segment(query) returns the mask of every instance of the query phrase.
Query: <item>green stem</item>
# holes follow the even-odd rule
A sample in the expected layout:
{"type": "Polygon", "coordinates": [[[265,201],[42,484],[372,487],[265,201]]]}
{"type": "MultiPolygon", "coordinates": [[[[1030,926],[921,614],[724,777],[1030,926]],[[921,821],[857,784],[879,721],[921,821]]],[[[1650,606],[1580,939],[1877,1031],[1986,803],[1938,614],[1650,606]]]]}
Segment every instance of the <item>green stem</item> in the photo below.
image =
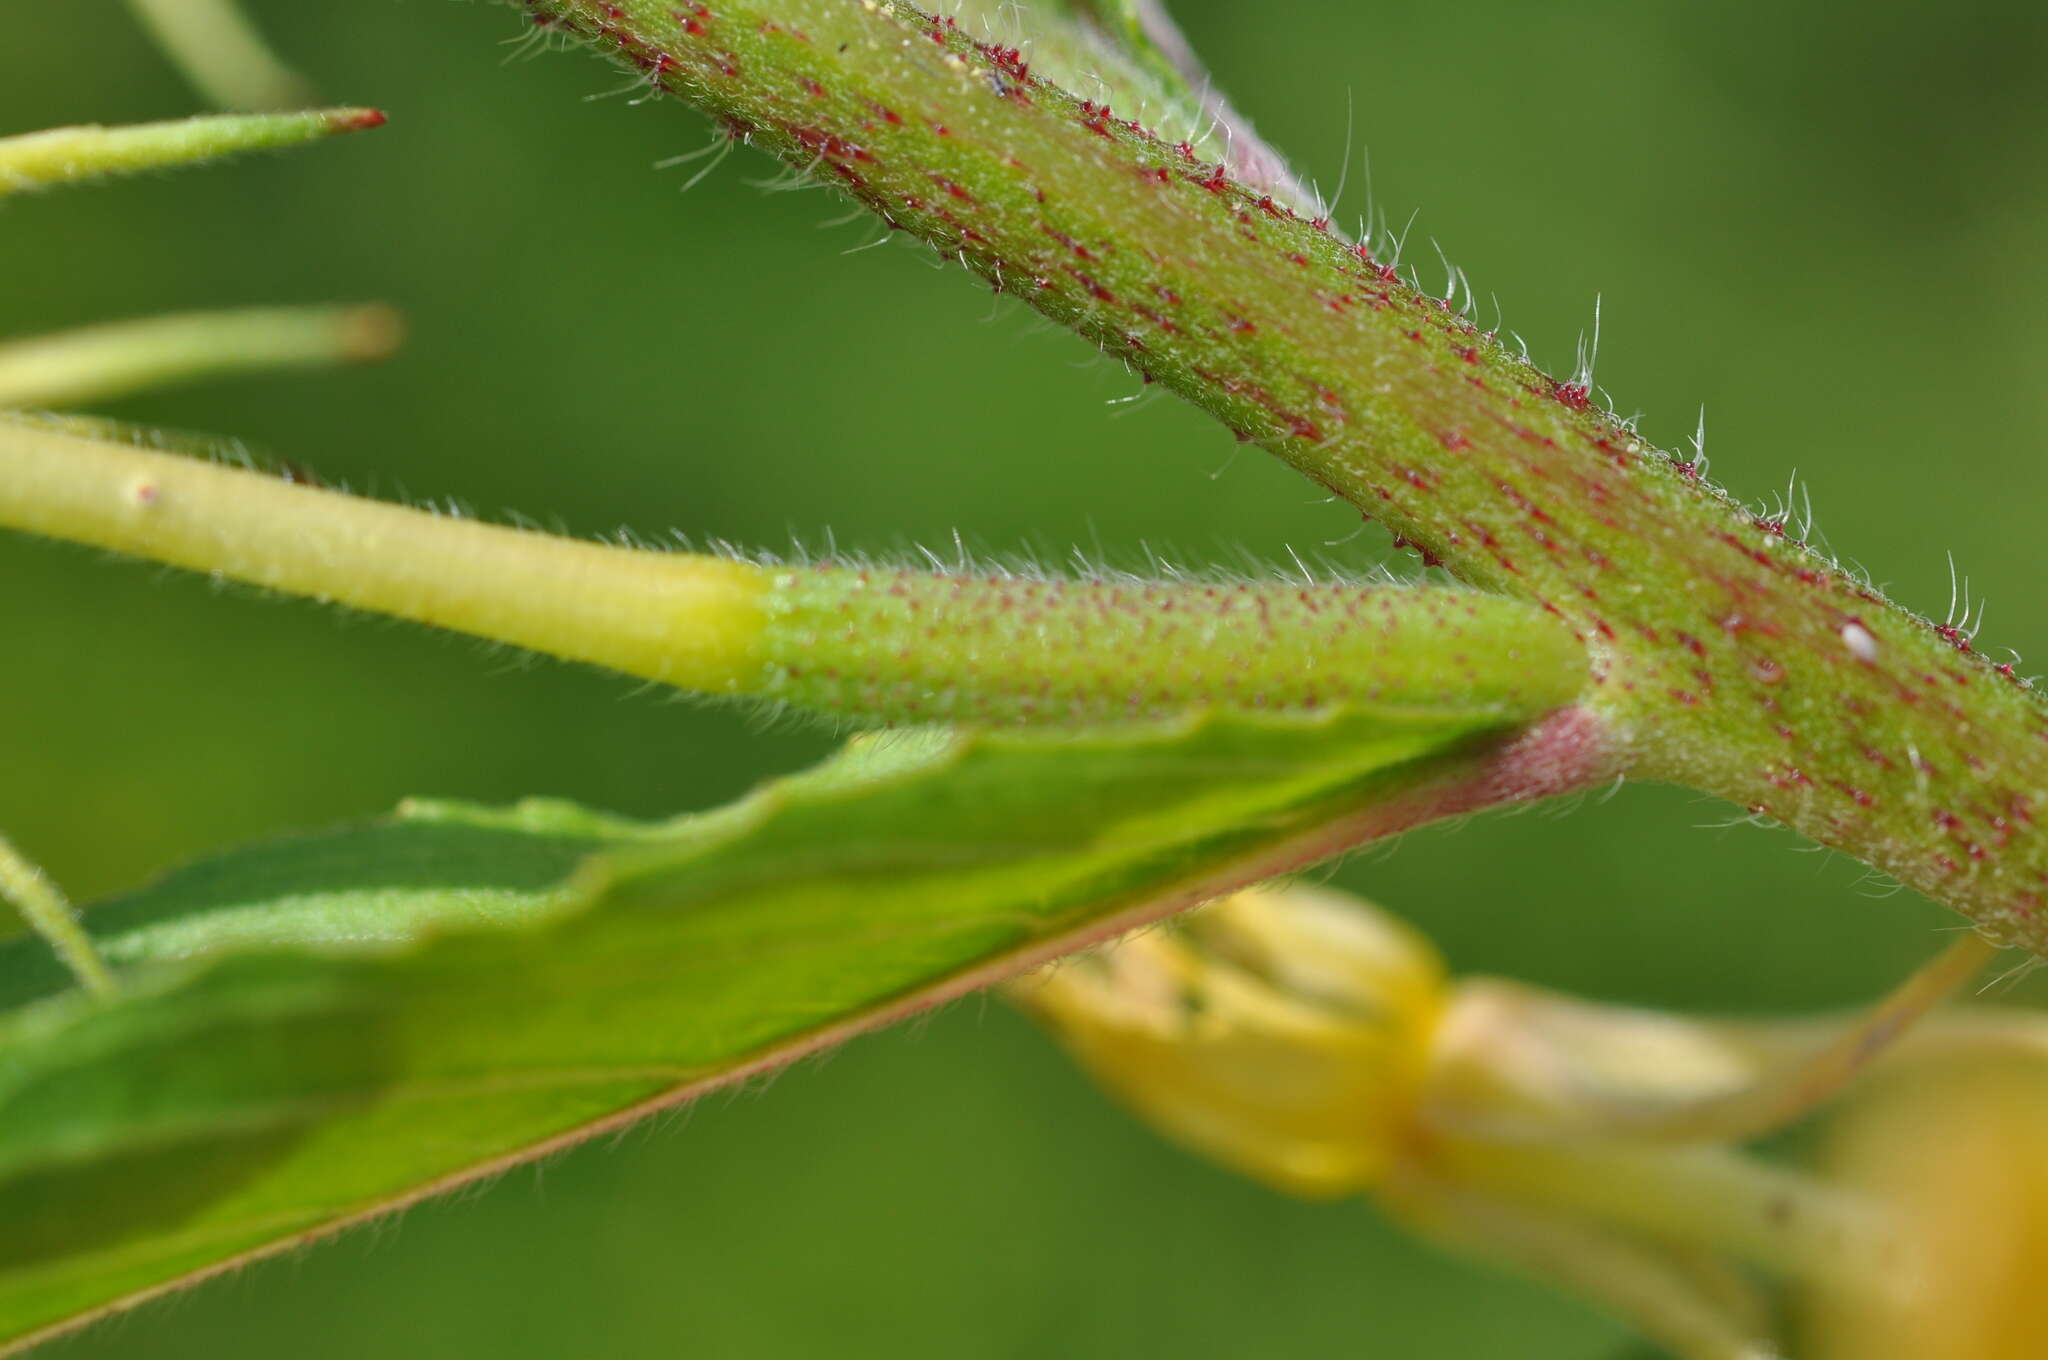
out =
{"type": "Polygon", "coordinates": [[[698,554],[653,552],[586,543],[356,498],[239,469],[86,437],[61,424],[0,418],[0,525],[95,545],[260,586],[455,630],[685,688],[880,720],[1085,723],[1164,717],[1208,707],[1312,713],[1336,709],[1397,719],[1452,715],[1519,724],[1570,704],[1584,690],[1585,653],[1556,620],[1520,602],[1468,592],[1390,586],[1083,582],[822,565],[765,566],[698,554]]]}
{"type": "Polygon", "coordinates": [[[1461,990],[1448,1080],[1441,1082],[1435,1115],[1465,1132],[1505,1141],[1578,1136],[1629,1140],[1638,1144],[1736,1144],[1775,1134],[1824,1105],[1888,1053],[1896,1064],[1928,1049],[1928,1033],[1955,1033],[1961,1012],[1933,1012],[1979,973],[1997,948],[1974,932],[1966,931],[1865,1010],[1824,1020],[1728,1022],[1689,1020],[1653,1011],[1602,1005],[1499,979],[1468,980],[1461,990]]]}
{"type": "Polygon", "coordinates": [[[282,109],[309,102],[312,92],[309,82],[277,57],[233,0],[128,0],[129,8],[191,82],[211,102],[220,108],[252,110],[282,109]]]}
{"type": "Polygon", "coordinates": [[[244,582],[353,606],[599,664],[662,682],[717,692],[731,691],[760,626],[762,582],[758,569],[717,559],[632,552],[379,503],[184,457],[93,440],[24,419],[0,419],[0,525],[103,547],[244,582]]]}
{"type": "Polygon", "coordinates": [[[71,405],[113,398],[221,374],[373,361],[390,355],[403,330],[396,313],[381,305],[348,307],[262,308],[165,316],[102,325],[0,344],[0,407],[71,405]]]}
{"type": "Polygon", "coordinates": [[[1998,952],[1996,946],[1972,931],[1960,936],[1873,1006],[1836,1028],[1807,1052],[1766,1067],[1755,1080],[1729,1092],[1679,1104],[1632,1119],[1626,1112],[1609,1112],[1605,1122],[1610,1132],[1640,1140],[1735,1143],[1766,1136],[1819,1108],[1843,1090],[1930,1011],[1953,997],[1998,952]]]}
{"type": "Polygon", "coordinates": [[[43,937],[85,988],[106,995],[117,989],[117,982],[66,899],[56,886],[5,837],[0,835],[0,901],[11,902],[31,928],[43,937]]]}
{"type": "Polygon", "coordinates": [[[1967,914],[1999,938],[2048,950],[2048,833],[2035,823],[2048,778],[2048,712],[2012,675],[1801,542],[1798,524],[1749,512],[1592,403],[1590,372],[1559,382],[1515,356],[1459,309],[1404,282],[1389,254],[1350,244],[1117,112],[1051,87],[1024,69],[1022,57],[897,0],[517,1],[537,25],[578,36],[751,142],[841,188],[881,216],[1262,444],[1470,583],[1554,610],[1596,654],[1594,707],[1625,743],[1631,772],[1705,789],[1854,854],[1967,914]]]}

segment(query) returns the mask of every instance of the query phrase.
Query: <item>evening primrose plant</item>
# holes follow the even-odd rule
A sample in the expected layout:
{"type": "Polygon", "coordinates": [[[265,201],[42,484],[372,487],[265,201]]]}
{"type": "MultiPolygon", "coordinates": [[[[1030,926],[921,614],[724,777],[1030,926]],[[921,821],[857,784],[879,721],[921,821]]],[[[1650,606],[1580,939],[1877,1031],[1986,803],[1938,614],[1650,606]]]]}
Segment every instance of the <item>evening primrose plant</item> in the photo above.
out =
{"type": "Polygon", "coordinates": [[[1678,1356],[1725,1360],[1783,1355],[1891,1360],[2041,1355],[2048,1331],[2032,1302],[2047,1221],[2040,1190],[2048,1028],[2033,1014],[1928,1009],[1976,970],[1982,950],[1962,940],[1869,1011],[1845,1018],[1736,1023],[1597,1004],[1501,978],[1451,978],[1427,940],[1364,901],[1296,883],[1240,890],[1179,920],[1008,985],[1104,1085],[1169,1136],[1279,1190],[1315,1198],[1368,1194],[1386,1215],[1428,1240],[1556,1285],[1610,1308],[1678,1356]],[[1880,1064],[1875,1091],[1837,1120],[1834,1144],[1817,1171],[1759,1159],[1740,1145],[1788,1126],[1839,1090],[1918,1020],[1880,1064]],[[1788,1352],[1768,1281],[1790,1303],[1801,1341],[1788,1352]],[[1928,1155],[1967,1145],[1970,1157],[1928,1155]]]}
{"type": "MultiPolygon", "coordinates": [[[[600,666],[678,690],[860,729],[837,756],[716,810],[643,823],[543,799],[501,809],[419,800],[381,822],[220,855],[83,914],[4,842],[0,889],[35,929],[0,948],[0,1344],[19,1347],[217,1271],[617,1127],[933,1004],[1000,981],[1112,1091],[1173,1138],[1285,1192],[1371,1196],[1398,1223],[1596,1300],[1682,1356],[2039,1354],[2021,1292],[2045,1215],[2029,1160],[2045,1031],[2026,1016],[1932,1011],[2002,946],[2044,951],[2048,710],[2013,670],[1978,653],[1969,616],[1922,620],[1810,545],[1801,514],[1747,510],[1605,408],[1588,342],[1578,372],[1553,379],[1483,326],[1461,274],[1426,292],[1383,227],[1350,233],[1210,86],[1162,9],[1134,0],[925,11],[891,0],[742,0],[700,5],[524,0],[531,42],[595,47],[645,95],[678,97],[714,119],[717,150],[757,146],[1200,407],[1389,530],[1441,580],[1152,575],[675,551],[586,542],[347,494],[193,439],[61,412],[169,381],[382,356],[398,326],[381,307],[235,311],[126,322],[0,347],[0,525],[600,666]],[[1378,911],[1286,876],[1426,822],[1598,788],[1629,778],[1676,781],[1792,827],[1954,907],[1973,927],[1861,1017],[1733,1024],[1600,1006],[1511,982],[1451,979],[1425,940],[1378,911]],[[1744,1146],[1797,1123],[1877,1065],[1890,1093],[1841,1123],[1840,1153],[1815,1169],[1759,1159],[1744,1146]],[[1960,1064],[1998,1071],[1939,1100],[1972,1164],[1921,1175],[1916,1074],[1960,1064]]],[[[0,197],[375,128],[382,114],[346,108],[0,138],[0,197]]],[[[291,78],[223,4],[136,5],[220,103],[266,104],[291,78]]]]}

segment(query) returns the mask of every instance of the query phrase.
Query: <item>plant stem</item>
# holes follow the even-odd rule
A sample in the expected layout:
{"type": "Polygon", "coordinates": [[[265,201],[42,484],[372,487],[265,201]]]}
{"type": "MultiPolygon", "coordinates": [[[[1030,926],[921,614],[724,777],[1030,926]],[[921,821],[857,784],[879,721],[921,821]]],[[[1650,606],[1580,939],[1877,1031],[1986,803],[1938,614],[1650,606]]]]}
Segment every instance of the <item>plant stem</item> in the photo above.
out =
{"type": "Polygon", "coordinates": [[[1380,1207],[1415,1232],[1476,1259],[1493,1262],[1604,1306],[1683,1360],[1779,1360],[1781,1353],[1771,1342],[1766,1307],[1752,1285],[1711,1258],[1662,1249],[1656,1244],[1618,1234],[1595,1224],[1412,1175],[1398,1177],[1377,1197],[1380,1207]]]}
{"type": "MultiPolygon", "coordinates": [[[[1966,929],[1937,954],[1865,1010],[1825,1019],[1732,1022],[1685,1020],[1661,1012],[1606,1006],[1496,978],[1466,982],[1453,1020],[1439,1036],[1447,1074],[1434,1098],[1435,1116],[1466,1132],[1505,1141],[1576,1137],[1622,1139],[1641,1145],[1740,1143],[1772,1135],[1820,1108],[1888,1053],[1894,1065],[1930,1050],[1929,1034],[1956,1034],[1968,1012],[1934,1011],[1980,972],[1997,947],[1966,929]]],[[[2015,1036],[2038,1047],[2042,1037],[2018,1026],[2015,1036]]]]}
{"type": "Polygon", "coordinates": [[[686,555],[642,554],[368,501],[174,455],[99,442],[19,420],[0,423],[8,469],[0,482],[0,524],[127,552],[231,579],[355,606],[599,664],[675,685],[721,692],[730,690],[760,627],[762,573],[744,564],[686,555]]]}
{"type": "Polygon", "coordinates": [[[1463,297],[1431,298],[1402,278],[1390,246],[1352,245],[1135,122],[1039,81],[1018,54],[895,0],[735,0],[679,6],[664,0],[516,0],[537,25],[579,37],[793,165],[835,183],[884,219],[1218,416],[1472,584],[1538,604],[1566,619],[1596,657],[1591,707],[1615,728],[1632,773],[1698,787],[1858,856],[1969,915],[1997,938],[2048,949],[2041,893],[2048,880],[2048,834],[2034,823],[2048,780],[2048,712],[2010,673],[1974,652],[1958,621],[1935,627],[1799,541],[1806,530],[1792,514],[1753,514],[1702,481],[1697,467],[1659,452],[1593,402],[1591,367],[1560,382],[1513,355],[1461,311],[1463,297]]]}
{"type": "Polygon", "coordinates": [[[1429,1153],[1429,1166],[1448,1181],[1622,1226],[1671,1244],[1730,1252],[1794,1277],[1876,1289],[1899,1268],[1901,1246],[1877,1204],[1798,1172],[1768,1166],[1749,1157],[1720,1148],[1655,1148],[1601,1140],[1518,1143],[1438,1134],[1429,1153]]]}
{"type": "Polygon", "coordinates": [[[1610,1132],[1639,1140],[1735,1143],[1770,1135],[1820,1107],[1844,1089],[1931,1010],[1954,996],[1997,952],[1997,947],[1972,931],[1957,938],[1872,1007],[1837,1027],[1809,1052],[1768,1066],[1754,1081],[1728,1093],[1683,1103],[1633,1119],[1623,1112],[1610,1112],[1604,1121],[1610,1132]]]}
{"type": "Polygon", "coordinates": [[[233,0],[128,0],[129,8],[192,83],[212,104],[227,109],[260,110],[281,109],[309,102],[312,92],[308,81],[278,58],[233,0]]]}
{"type": "Polygon", "coordinates": [[[227,373],[372,361],[386,357],[395,349],[403,329],[395,311],[381,306],[266,308],[182,314],[108,324],[0,344],[0,407],[57,406],[96,401],[227,373]]]}
{"type": "Polygon", "coordinates": [[[43,937],[86,989],[107,995],[117,989],[116,981],[65,897],[33,863],[20,853],[6,837],[0,835],[0,902],[11,902],[30,926],[43,937]]]}
{"type": "Polygon", "coordinates": [[[0,525],[85,542],[272,589],[338,602],[597,664],[669,685],[878,720],[1091,723],[1170,717],[1205,706],[1307,714],[1336,708],[1404,721],[1442,715],[1520,724],[1571,703],[1584,688],[1584,652],[1556,620],[1520,602],[1463,591],[1392,586],[1086,582],[826,565],[764,566],[699,554],[655,552],[585,543],[346,496],[238,469],[86,437],[65,426],[17,418],[0,422],[0,525]]]}

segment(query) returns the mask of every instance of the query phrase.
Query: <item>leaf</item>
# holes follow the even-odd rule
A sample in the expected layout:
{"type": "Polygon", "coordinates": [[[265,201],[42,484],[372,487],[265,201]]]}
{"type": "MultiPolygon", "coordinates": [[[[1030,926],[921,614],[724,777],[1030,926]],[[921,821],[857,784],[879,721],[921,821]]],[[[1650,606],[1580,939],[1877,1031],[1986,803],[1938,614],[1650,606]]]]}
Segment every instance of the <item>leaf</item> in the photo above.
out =
{"type": "Polygon", "coordinates": [[[1105,105],[1129,112],[1141,111],[1153,128],[1186,142],[1199,158],[1223,162],[1234,176],[1312,215],[1322,215],[1321,198],[1298,181],[1282,155],[1256,133],[1248,119],[1223,95],[1160,0],[1043,0],[1027,6],[1000,0],[960,0],[951,10],[958,22],[999,51],[1007,49],[1034,74],[1105,105]]]}
{"type": "Polygon", "coordinates": [[[0,138],[0,197],[57,185],[213,160],[247,152],[289,146],[330,136],[382,126],[386,119],[381,111],[364,108],[337,108],[304,112],[202,116],[179,120],[117,127],[77,125],[0,138]]]}
{"type": "Polygon", "coordinates": [[[0,1322],[0,1347],[23,1344],[165,1288],[466,1180],[791,1058],[1118,929],[1442,811],[1444,788],[1482,769],[1510,733],[1494,714],[1433,711],[1424,715],[1196,716],[1164,724],[1071,731],[919,732],[862,739],[816,770],[773,782],[729,807],[664,823],[634,823],[544,801],[503,811],[425,804],[375,824],[240,851],[191,867],[88,916],[125,988],[110,1000],[67,989],[61,970],[28,938],[0,950],[0,1322]]]}

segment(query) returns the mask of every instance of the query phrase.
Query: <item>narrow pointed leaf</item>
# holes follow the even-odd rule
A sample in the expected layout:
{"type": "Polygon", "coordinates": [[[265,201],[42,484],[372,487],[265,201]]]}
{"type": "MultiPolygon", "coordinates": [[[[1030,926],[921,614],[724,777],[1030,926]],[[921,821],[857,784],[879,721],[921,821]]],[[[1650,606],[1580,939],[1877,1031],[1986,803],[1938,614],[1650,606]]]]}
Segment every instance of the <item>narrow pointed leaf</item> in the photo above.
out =
{"type": "Polygon", "coordinates": [[[195,866],[88,916],[124,986],[110,1001],[73,989],[52,957],[26,937],[0,953],[0,1326],[3,1348],[508,1164],[792,1057],[1152,916],[1435,816],[1585,780],[1601,756],[1568,709],[1522,737],[1491,712],[1412,714],[1334,714],[1312,719],[1214,715],[1115,730],[884,735],[718,811],[665,823],[632,823],[546,802],[501,812],[431,805],[361,828],[246,850],[195,866]]]}
{"type": "Polygon", "coordinates": [[[292,113],[207,116],[130,126],[77,125],[0,138],[0,197],[57,185],[212,160],[251,151],[289,146],[343,133],[382,126],[386,115],[371,108],[341,108],[292,113]]]}

